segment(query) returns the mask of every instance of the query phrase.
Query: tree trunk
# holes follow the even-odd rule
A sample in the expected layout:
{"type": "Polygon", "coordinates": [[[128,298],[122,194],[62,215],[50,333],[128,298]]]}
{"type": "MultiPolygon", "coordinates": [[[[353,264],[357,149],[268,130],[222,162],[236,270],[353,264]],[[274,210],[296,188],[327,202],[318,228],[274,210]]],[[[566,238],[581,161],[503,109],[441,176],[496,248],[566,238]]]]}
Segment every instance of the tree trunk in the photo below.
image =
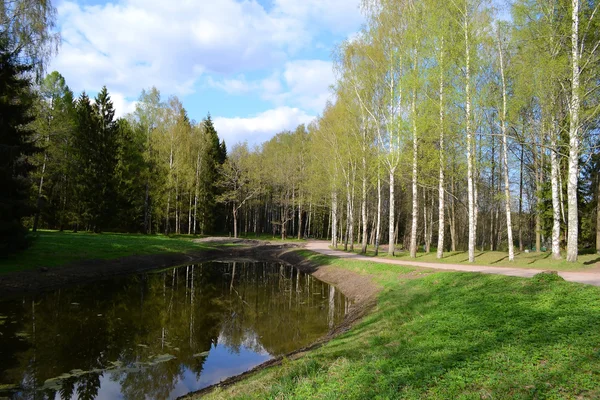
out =
{"type": "Polygon", "coordinates": [[[232,206],[233,225],[234,227],[234,238],[236,238],[238,237],[237,228],[237,209],[235,203],[232,206]]]}
{"type": "Polygon", "coordinates": [[[598,184],[597,191],[597,202],[596,211],[597,215],[596,236],[596,250],[599,255],[600,253],[600,171],[597,175],[597,186],[598,184]]]}
{"type": "MultiPolygon", "coordinates": [[[[500,64],[501,69],[502,89],[503,105],[501,115],[502,147],[503,145],[503,175],[504,175],[506,220],[508,240],[508,245],[509,261],[514,261],[514,255],[513,236],[511,218],[511,207],[510,186],[509,177],[508,154],[508,144],[506,128],[507,102],[506,84],[504,66],[503,52],[501,46],[500,38],[498,35],[498,45],[500,64]]],[[[520,245],[521,243],[521,232],[519,227],[520,245]]],[[[521,172],[522,170],[522,156],[521,158],[521,172]]],[[[521,218],[521,209],[520,214],[519,218],[521,218]]],[[[521,184],[521,191],[522,189],[522,182],[521,184]]]]}
{"type": "Polygon", "coordinates": [[[193,231],[194,235],[196,234],[197,230],[196,231],[197,225],[197,211],[198,207],[199,187],[199,183],[200,161],[200,151],[198,151],[197,156],[196,172],[195,179],[195,183],[194,204],[193,231]]]}
{"type": "MultiPolygon", "coordinates": [[[[381,214],[382,210],[382,201],[381,184],[381,180],[378,171],[377,190],[377,196],[378,200],[377,209],[377,220],[376,224],[375,245],[375,256],[379,255],[378,254],[380,239],[381,214]]],[[[599,207],[599,216],[600,214],[600,205],[599,207]]]]}
{"type": "Polygon", "coordinates": [[[442,50],[440,53],[440,93],[439,98],[440,104],[440,108],[439,112],[440,116],[440,142],[439,159],[440,161],[438,195],[438,230],[437,253],[437,259],[443,259],[445,226],[445,205],[444,182],[445,177],[444,170],[445,166],[444,161],[444,90],[443,67],[443,53],[444,38],[442,35],[442,50]]]}
{"type": "Polygon", "coordinates": [[[362,164],[363,168],[362,185],[362,199],[361,203],[362,225],[362,244],[361,253],[366,255],[367,249],[367,231],[368,227],[367,220],[367,170],[366,172],[367,165],[366,158],[364,154],[364,146],[363,151],[362,164]]]}
{"type": "MultiPolygon", "coordinates": [[[[451,205],[450,225],[451,245],[451,251],[456,253],[456,219],[455,200],[456,199],[452,198],[451,205]]],[[[452,191],[453,196],[455,191],[454,175],[452,175],[451,181],[452,191]]]]}
{"type": "Polygon", "coordinates": [[[394,190],[394,179],[395,167],[390,169],[389,177],[390,183],[389,194],[390,192],[389,207],[389,242],[388,255],[393,256],[395,252],[394,233],[394,221],[395,223],[394,214],[395,203],[394,190]]]}
{"type": "MultiPolygon", "coordinates": [[[[413,149],[412,166],[412,222],[411,231],[410,254],[410,258],[416,258],[417,250],[417,235],[418,213],[418,197],[417,174],[417,167],[418,149],[417,136],[416,113],[416,90],[413,90],[412,103],[411,105],[412,111],[413,149]]],[[[426,215],[424,215],[425,221],[426,223],[426,215]]]]}
{"type": "Polygon", "coordinates": [[[302,239],[302,209],[301,200],[299,200],[298,211],[298,234],[297,236],[298,240],[302,239]]]}
{"type": "Polygon", "coordinates": [[[540,194],[542,189],[542,175],[541,168],[538,164],[536,174],[536,190],[537,194],[536,195],[538,208],[535,214],[535,226],[536,248],[536,252],[541,252],[541,213],[539,209],[539,206],[541,198],[540,194]]]}
{"type": "MultiPolygon", "coordinates": [[[[32,230],[34,232],[36,232],[38,227],[39,219],[41,208],[44,179],[45,172],[47,161],[47,153],[48,152],[44,151],[44,159],[42,167],[39,187],[38,189],[38,193],[36,205],[36,210],[32,230]]],[[[48,142],[48,139],[45,141],[48,142]]]]}
{"type": "Polygon", "coordinates": [[[192,234],[191,233],[192,223],[192,195],[190,190],[189,195],[188,216],[188,235],[192,234]]]}
{"type": "Polygon", "coordinates": [[[567,261],[572,262],[576,262],[578,257],[578,212],[577,195],[579,164],[578,166],[579,148],[579,111],[580,107],[579,90],[579,80],[580,76],[579,61],[579,37],[578,33],[579,25],[579,0],[572,0],[572,30],[571,34],[572,56],[572,76],[571,99],[569,106],[570,123],[569,134],[569,156],[568,179],[567,191],[568,203],[568,228],[567,251],[567,261]]]}
{"type": "Polygon", "coordinates": [[[337,208],[337,193],[334,189],[334,191],[332,191],[332,198],[331,221],[331,229],[332,231],[331,235],[332,239],[332,246],[333,248],[337,248],[338,243],[337,238],[337,225],[338,221],[337,208]]]}
{"type": "Polygon", "coordinates": [[[468,16],[466,8],[465,10],[464,23],[466,74],[465,92],[466,96],[466,113],[465,118],[466,122],[467,148],[467,173],[468,195],[468,256],[469,262],[475,262],[475,223],[474,185],[473,178],[474,180],[473,152],[473,139],[471,129],[471,105],[470,82],[470,48],[468,24],[468,16]]]}

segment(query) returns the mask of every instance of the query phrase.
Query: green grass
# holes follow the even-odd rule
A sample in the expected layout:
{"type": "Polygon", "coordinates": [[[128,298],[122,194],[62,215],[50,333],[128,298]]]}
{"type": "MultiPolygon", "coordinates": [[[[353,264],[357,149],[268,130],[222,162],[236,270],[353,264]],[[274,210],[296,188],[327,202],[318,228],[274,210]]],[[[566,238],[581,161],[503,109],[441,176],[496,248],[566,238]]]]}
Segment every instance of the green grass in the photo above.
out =
{"type": "MultiPolygon", "coordinates": [[[[594,253],[580,254],[576,263],[570,263],[565,260],[566,254],[563,254],[563,260],[553,260],[550,252],[543,252],[539,253],[533,252],[528,253],[515,251],[515,262],[508,261],[508,253],[497,251],[475,251],[475,265],[537,269],[564,271],[584,270],[600,266],[600,255],[594,253]]],[[[414,260],[407,251],[396,251],[395,257],[390,257],[380,249],[379,257],[408,261],[413,261],[437,263],[460,264],[468,264],[468,252],[445,252],[442,259],[438,260],[436,256],[436,250],[434,249],[429,253],[419,252],[414,260]]],[[[374,248],[369,245],[366,256],[374,256],[374,248]]],[[[356,244],[354,250],[357,255],[360,251],[360,244],[356,244]]],[[[338,246],[338,250],[342,250],[344,246],[338,246]]]]}
{"type": "Polygon", "coordinates": [[[544,275],[529,279],[481,274],[440,272],[428,274],[418,279],[403,279],[412,269],[404,267],[399,273],[395,266],[377,265],[376,269],[368,263],[319,257],[319,261],[342,268],[371,274],[385,286],[374,311],[350,331],[295,361],[284,361],[282,366],[267,369],[225,390],[218,390],[206,398],[335,399],[566,399],[600,398],[600,288],[567,282],[556,276],[544,275]]]}
{"type": "Polygon", "coordinates": [[[268,234],[264,233],[257,235],[253,233],[249,233],[245,234],[239,234],[237,238],[246,239],[250,239],[267,241],[272,242],[274,241],[279,242],[292,242],[299,243],[306,242],[306,239],[297,239],[297,236],[292,235],[287,237],[285,240],[282,240],[280,234],[273,236],[272,234],[268,234]]]}
{"type": "Polygon", "coordinates": [[[42,267],[56,267],[78,261],[94,259],[113,259],[133,255],[143,255],[163,253],[177,253],[208,248],[210,244],[196,244],[191,241],[192,237],[181,237],[173,238],[157,235],[116,234],[108,233],[99,234],[85,233],[77,233],[50,231],[41,231],[36,234],[31,246],[23,252],[7,257],[0,258],[0,274],[5,273],[42,267]]]}

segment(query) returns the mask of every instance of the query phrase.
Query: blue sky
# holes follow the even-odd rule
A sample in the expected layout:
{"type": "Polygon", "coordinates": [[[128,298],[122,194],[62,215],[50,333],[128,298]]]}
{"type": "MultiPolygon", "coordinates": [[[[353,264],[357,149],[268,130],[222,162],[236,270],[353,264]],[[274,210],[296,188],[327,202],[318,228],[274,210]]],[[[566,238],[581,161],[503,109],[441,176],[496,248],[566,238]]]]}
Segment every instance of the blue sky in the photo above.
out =
{"type": "Polygon", "coordinates": [[[58,54],[51,63],[50,70],[58,70],[76,94],[84,90],[93,95],[104,85],[108,87],[119,116],[132,111],[142,89],[157,86],[165,100],[172,94],[180,98],[192,119],[201,120],[209,111],[221,136],[230,144],[245,140],[252,144],[262,142],[281,130],[294,128],[301,123],[307,123],[320,113],[330,95],[329,86],[335,82],[331,66],[331,53],[335,45],[358,31],[363,21],[359,8],[360,0],[118,0],[109,1],[89,0],[57,0],[56,5],[63,42],[58,54]]]}

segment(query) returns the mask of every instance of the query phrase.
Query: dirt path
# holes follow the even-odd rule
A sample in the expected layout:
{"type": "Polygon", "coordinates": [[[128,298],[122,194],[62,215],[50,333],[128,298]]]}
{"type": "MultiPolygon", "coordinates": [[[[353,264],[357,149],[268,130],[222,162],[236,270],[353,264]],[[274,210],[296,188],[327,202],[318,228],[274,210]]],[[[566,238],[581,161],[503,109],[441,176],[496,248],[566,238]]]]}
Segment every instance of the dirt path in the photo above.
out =
{"type": "MultiPolygon", "coordinates": [[[[410,266],[454,271],[475,272],[521,277],[529,278],[545,270],[531,269],[525,269],[506,267],[483,266],[477,265],[455,264],[435,263],[399,260],[395,260],[383,258],[364,256],[342,251],[330,249],[328,241],[324,241],[310,240],[305,246],[306,249],[323,254],[343,258],[369,261],[393,265],[410,266]]],[[[582,283],[596,286],[600,286],[600,272],[596,271],[584,272],[578,272],[562,271],[557,273],[567,281],[582,283]]]]}

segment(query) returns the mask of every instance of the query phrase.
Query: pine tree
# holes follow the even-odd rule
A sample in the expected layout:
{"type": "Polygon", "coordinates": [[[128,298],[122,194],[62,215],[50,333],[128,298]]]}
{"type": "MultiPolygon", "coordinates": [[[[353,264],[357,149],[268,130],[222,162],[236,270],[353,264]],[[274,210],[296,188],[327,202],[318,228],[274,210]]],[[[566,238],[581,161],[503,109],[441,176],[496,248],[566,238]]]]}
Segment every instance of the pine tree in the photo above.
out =
{"type": "Polygon", "coordinates": [[[33,209],[29,202],[31,183],[29,176],[32,169],[29,158],[38,151],[32,140],[32,131],[28,125],[33,119],[33,99],[30,80],[25,75],[31,68],[18,62],[18,54],[11,53],[8,41],[4,38],[0,38],[0,185],[1,189],[0,194],[0,254],[5,254],[23,248],[27,245],[27,230],[23,224],[23,219],[32,214],[33,209]]]}

